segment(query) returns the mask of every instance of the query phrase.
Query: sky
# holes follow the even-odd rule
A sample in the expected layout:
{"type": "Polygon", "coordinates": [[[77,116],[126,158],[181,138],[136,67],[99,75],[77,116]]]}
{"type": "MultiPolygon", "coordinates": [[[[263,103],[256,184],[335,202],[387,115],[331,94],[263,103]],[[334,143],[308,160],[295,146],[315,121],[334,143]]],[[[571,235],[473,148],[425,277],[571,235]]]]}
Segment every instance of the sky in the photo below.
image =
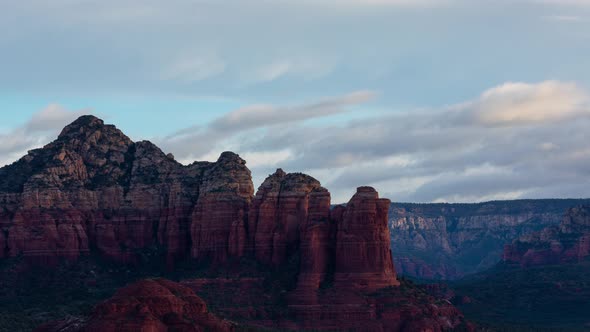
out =
{"type": "Polygon", "coordinates": [[[256,187],[279,166],[289,172],[301,171],[316,177],[332,194],[333,203],[346,202],[360,185],[370,185],[392,201],[419,202],[474,202],[499,199],[590,197],[590,0],[171,0],[167,1],[61,0],[0,1],[0,165],[11,163],[31,149],[52,141],[62,128],[81,114],[94,114],[115,125],[134,140],[150,140],[184,164],[197,160],[216,160],[222,151],[232,150],[247,160],[256,187]]]}

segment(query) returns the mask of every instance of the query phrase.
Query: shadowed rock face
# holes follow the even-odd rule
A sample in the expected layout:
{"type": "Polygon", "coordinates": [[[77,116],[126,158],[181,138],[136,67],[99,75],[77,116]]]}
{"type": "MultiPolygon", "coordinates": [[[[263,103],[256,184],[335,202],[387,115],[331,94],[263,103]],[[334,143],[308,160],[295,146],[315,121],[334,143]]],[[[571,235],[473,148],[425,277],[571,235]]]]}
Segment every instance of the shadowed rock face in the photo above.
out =
{"type": "Polygon", "coordinates": [[[517,263],[523,266],[533,266],[564,263],[575,263],[580,262],[586,259],[590,256],[590,206],[578,206],[568,210],[562,220],[561,224],[557,226],[548,227],[538,232],[531,233],[521,237],[510,244],[505,246],[503,258],[505,262],[512,263],[517,263]]]}
{"type": "Polygon", "coordinates": [[[208,312],[205,302],[200,298],[189,288],[180,284],[163,279],[143,280],[120,289],[113,297],[97,306],[88,320],[67,320],[50,323],[38,328],[36,332],[63,331],[75,332],[80,331],[94,332],[145,331],[159,332],[172,331],[194,332],[203,331],[231,331],[235,330],[234,324],[220,319],[208,312]]]}

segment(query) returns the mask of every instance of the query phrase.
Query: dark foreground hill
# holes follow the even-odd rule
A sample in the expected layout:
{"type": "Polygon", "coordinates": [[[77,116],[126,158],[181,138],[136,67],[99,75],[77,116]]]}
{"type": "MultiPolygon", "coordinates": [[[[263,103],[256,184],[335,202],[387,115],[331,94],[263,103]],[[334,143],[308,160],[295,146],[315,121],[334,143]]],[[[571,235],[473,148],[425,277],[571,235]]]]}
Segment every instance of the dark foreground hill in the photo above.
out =
{"type": "Polygon", "coordinates": [[[474,320],[480,327],[487,327],[495,331],[590,331],[590,260],[581,263],[539,266],[525,268],[501,263],[495,268],[450,284],[456,295],[456,303],[469,319],[474,320]]]}
{"type": "Polygon", "coordinates": [[[491,269],[465,278],[452,284],[457,296],[454,298],[468,317],[488,326],[498,329],[521,331],[579,331],[590,330],[590,206],[577,206],[568,210],[562,218],[559,225],[549,226],[539,231],[524,235],[505,247],[504,261],[491,269]]]}

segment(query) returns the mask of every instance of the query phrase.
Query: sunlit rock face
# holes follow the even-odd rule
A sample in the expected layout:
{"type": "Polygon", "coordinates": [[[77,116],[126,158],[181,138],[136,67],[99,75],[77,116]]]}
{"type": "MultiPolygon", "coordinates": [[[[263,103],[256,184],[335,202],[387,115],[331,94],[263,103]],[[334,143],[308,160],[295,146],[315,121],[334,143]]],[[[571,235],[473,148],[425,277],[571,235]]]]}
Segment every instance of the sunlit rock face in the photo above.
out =
{"type": "Polygon", "coordinates": [[[13,164],[0,169],[0,224],[3,230],[0,240],[3,244],[1,256],[22,256],[43,264],[54,264],[63,258],[72,260],[91,250],[115,261],[131,263],[137,260],[137,250],[158,246],[164,248],[170,262],[193,253],[195,257],[212,257],[220,260],[226,258],[230,239],[215,243],[216,227],[223,232],[229,229],[235,218],[222,219],[220,224],[210,227],[212,210],[218,209],[211,202],[227,207],[218,210],[245,214],[231,204],[237,204],[245,212],[253,192],[250,172],[241,158],[230,152],[222,154],[217,162],[197,162],[184,167],[148,141],[133,142],[114,126],[104,124],[102,120],[91,116],[83,116],[66,127],[55,141],[40,149],[33,150],[13,164]],[[194,232],[193,222],[199,223],[202,213],[206,218],[202,226],[211,230],[209,236],[194,232]]]}

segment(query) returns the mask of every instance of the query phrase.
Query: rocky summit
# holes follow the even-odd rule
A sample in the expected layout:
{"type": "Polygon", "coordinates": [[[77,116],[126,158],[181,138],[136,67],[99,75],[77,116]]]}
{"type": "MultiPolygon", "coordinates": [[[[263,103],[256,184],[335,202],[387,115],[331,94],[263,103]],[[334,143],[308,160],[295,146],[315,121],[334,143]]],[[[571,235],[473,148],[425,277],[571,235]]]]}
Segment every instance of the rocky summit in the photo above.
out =
{"type": "MultiPolygon", "coordinates": [[[[97,306],[90,316],[44,325],[42,331],[61,331],[64,324],[84,330],[124,331],[141,329],[153,331],[179,330],[189,331],[233,329],[234,325],[210,315],[192,290],[206,298],[222,316],[248,326],[288,329],[350,329],[372,331],[437,331],[468,326],[457,308],[422,293],[413,286],[400,285],[393,265],[387,216],[390,203],[370,187],[360,187],[347,205],[331,207],[330,194],[316,179],[301,173],[286,173],[280,169],[266,179],[255,194],[250,172],[244,160],[232,152],[223,152],[216,162],[198,162],[182,165],[148,141],[133,142],[118,129],[93,116],[82,116],[64,129],[56,140],[42,148],[33,150],[16,162],[0,169],[0,258],[19,261],[26,266],[51,270],[69,264],[77,276],[95,276],[99,270],[114,271],[95,264],[91,269],[80,263],[90,257],[138,271],[143,268],[145,250],[162,252],[167,271],[173,271],[182,265],[192,271],[207,269],[207,279],[185,278],[180,285],[164,280],[140,281],[116,293],[114,298],[97,306]],[[230,290],[232,301],[222,301],[230,290]]],[[[85,285],[96,285],[104,280],[84,280],[85,285]]],[[[20,277],[26,268],[10,268],[20,277]]]]}
{"type": "Polygon", "coordinates": [[[93,116],[83,116],[64,128],[57,140],[39,149],[33,150],[18,161],[0,170],[0,224],[3,230],[0,241],[4,244],[0,257],[22,256],[32,261],[48,265],[55,264],[61,259],[75,260],[82,254],[93,250],[108,258],[121,262],[134,262],[134,250],[156,245],[165,246],[171,263],[176,258],[189,254],[196,258],[212,258],[220,261],[228,257],[230,244],[240,235],[231,231],[232,224],[238,217],[224,213],[231,210],[242,217],[254,191],[249,172],[242,159],[230,152],[223,153],[216,163],[202,162],[184,166],[174,160],[148,141],[133,142],[118,129],[93,116]],[[203,228],[211,228],[209,236],[201,237],[201,233],[191,228],[193,220],[203,228]],[[209,227],[206,223],[212,223],[216,227],[209,227]]]}

